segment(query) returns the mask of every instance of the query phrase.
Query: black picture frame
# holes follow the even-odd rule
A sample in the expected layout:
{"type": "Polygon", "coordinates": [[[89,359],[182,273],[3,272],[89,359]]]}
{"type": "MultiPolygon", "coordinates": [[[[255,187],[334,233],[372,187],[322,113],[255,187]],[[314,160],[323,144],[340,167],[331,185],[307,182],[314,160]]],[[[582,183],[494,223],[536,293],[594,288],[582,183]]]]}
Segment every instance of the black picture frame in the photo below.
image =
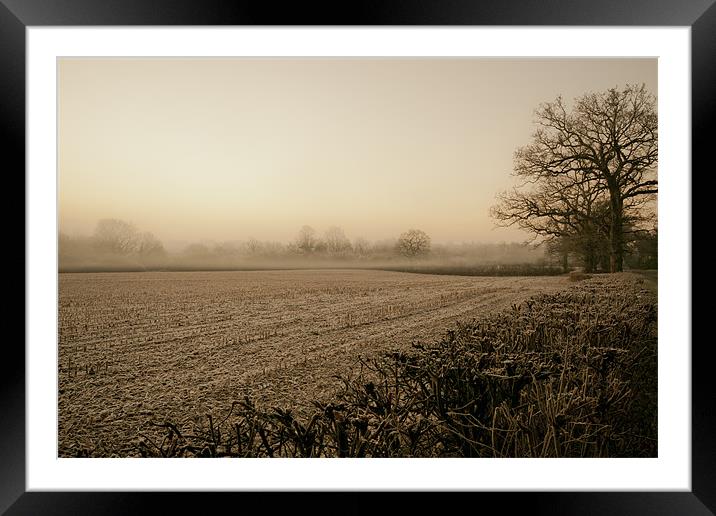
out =
{"type": "MultiPolygon", "coordinates": [[[[0,0],[0,128],[4,151],[6,199],[22,199],[20,207],[5,201],[6,219],[19,233],[18,210],[25,210],[25,31],[28,26],[227,25],[426,25],[436,25],[665,26],[687,26],[691,28],[692,113],[692,170],[706,171],[711,164],[709,130],[716,108],[716,0],[555,0],[547,3],[524,0],[438,0],[335,3],[291,3],[279,6],[269,1],[253,3],[225,0],[0,0]],[[9,179],[22,182],[12,190],[9,179]]],[[[239,496],[244,507],[276,501],[275,495],[263,493],[211,493],[211,502],[185,493],[143,493],[25,492],[25,353],[17,338],[5,339],[4,359],[7,365],[0,375],[0,435],[0,511],[9,514],[127,514],[153,511],[156,502],[168,511],[218,510],[239,496]]],[[[688,492],[579,492],[471,493],[471,504],[478,502],[480,508],[494,504],[533,514],[606,514],[619,515],[714,514],[716,508],[716,427],[713,416],[716,396],[708,352],[711,342],[698,341],[692,348],[692,490],[688,492]]],[[[332,500],[337,493],[322,493],[320,503],[312,505],[312,512],[335,512],[338,502],[342,512],[363,513],[377,509],[370,493],[341,493],[341,502],[332,500]]],[[[11,240],[14,244],[7,267],[20,267],[20,254],[25,265],[25,231],[11,240]]],[[[408,505],[424,506],[424,493],[415,493],[401,502],[401,508],[408,511],[408,505]]],[[[10,272],[4,286],[20,289],[21,275],[10,272]]],[[[21,306],[16,297],[6,295],[5,308],[21,306]]],[[[690,342],[674,343],[688,347],[690,342]]]]}

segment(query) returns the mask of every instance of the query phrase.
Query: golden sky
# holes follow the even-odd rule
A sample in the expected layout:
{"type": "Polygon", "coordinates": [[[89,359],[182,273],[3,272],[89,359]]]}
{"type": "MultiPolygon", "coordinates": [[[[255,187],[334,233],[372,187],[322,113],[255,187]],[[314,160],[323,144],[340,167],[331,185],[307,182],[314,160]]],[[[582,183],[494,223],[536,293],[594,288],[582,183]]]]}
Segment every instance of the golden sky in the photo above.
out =
{"type": "Polygon", "coordinates": [[[524,240],[525,234],[513,229],[496,229],[488,213],[497,193],[513,185],[512,156],[517,147],[529,143],[535,107],[560,95],[567,99],[629,83],[644,83],[652,93],[657,94],[657,59],[604,59],[300,58],[92,59],[74,58],[58,60],[59,108],[59,168],[58,181],[60,230],[72,235],[90,234],[99,218],[120,218],[155,234],[166,243],[206,240],[291,240],[305,223],[322,233],[329,225],[341,226],[351,239],[360,236],[373,240],[393,237],[410,228],[424,229],[436,242],[459,241],[494,242],[524,240]]]}

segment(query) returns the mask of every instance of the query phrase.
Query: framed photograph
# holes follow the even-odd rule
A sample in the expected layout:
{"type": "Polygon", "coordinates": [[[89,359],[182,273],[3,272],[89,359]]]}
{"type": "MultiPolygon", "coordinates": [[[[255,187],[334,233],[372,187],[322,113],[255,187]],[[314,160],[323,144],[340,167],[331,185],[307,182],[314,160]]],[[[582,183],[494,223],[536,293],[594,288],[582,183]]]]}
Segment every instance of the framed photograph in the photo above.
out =
{"type": "MultiPolygon", "coordinates": [[[[691,345],[691,168],[704,167],[716,74],[716,8],[708,2],[635,2],[617,7],[565,1],[544,11],[520,2],[381,7],[348,14],[312,8],[274,12],[224,3],[159,2],[144,6],[107,2],[0,1],[3,125],[25,192],[25,347],[17,349],[1,385],[6,423],[0,443],[0,508],[9,514],[135,511],[145,498],[168,492],[186,509],[185,492],[300,492],[459,491],[540,513],[711,514],[715,510],[712,399],[705,350],[691,345]]],[[[369,508],[356,493],[352,504],[369,508]]]]}

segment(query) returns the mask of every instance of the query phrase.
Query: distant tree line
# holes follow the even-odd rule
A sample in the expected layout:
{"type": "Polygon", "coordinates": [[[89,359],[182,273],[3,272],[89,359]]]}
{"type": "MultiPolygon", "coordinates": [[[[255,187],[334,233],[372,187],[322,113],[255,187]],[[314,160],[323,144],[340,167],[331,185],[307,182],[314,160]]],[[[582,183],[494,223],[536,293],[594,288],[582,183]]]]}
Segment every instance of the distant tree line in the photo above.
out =
{"type": "Polygon", "coordinates": [[[91,263],[95,265],[151,266],[163,263],[167,257],[167,253],[161,241],[149,231],[140,231],[132,224],[118,219],[108,218],[99,221],[92,235],[88,237],[71,237],[60,231],[58,239],[58,256],[61,269],[63,264],[74,264],[91,263]]]}
{"type": "Polygon", "coordinates": [[[174,252],[167,251],[161,241],[150,232],[140,230],[131,223],[116,219],[101,219],[90,236],[69,236],[63,233],[58,236],[60,270],[129,268],[133,269],[212,266],[210,267],[253,267],[331,263],[343,263],[352,265],[405,262],[418,264],[426,262],[455,266],[478,264],[517,264],[522,263],[545,264],[545,252],[519,243],[488,244],[484,243],[433,244],[429,235],[420,229],[410,229],[394,238],[372,241],[363,237],[349,238],[341,227],[331,225],[321,234],[308,224],[299,228],[294,239],[288,242],[263,241],[253,237],[242,241],[206,242],[193,242],[174,252]]]}
{"type": "Polygon", "coordinates": [[[501,261],[515,259],[522,261],[534,261],[543,258],[544,252],[526,248],[523,244],[485,244],[467,243],[444,245],[432,244],[430,236],[424,231],[417,229],[410,229],[393,238],[371,241],[363,237],[349,238],[340,226],[330,226],[321,234],[311,226],[305,225],[298,230],[294,239],[286,243],[271,241],[262,241],[252,237],[245,241],[235,241],[210,244],[204,243],[194,243],[187,246],[181,254],[191,258],[201,258],[218,257],[254,260],[278,258],[316,260],[359,261],[393,260],[398,259],[417,260],[465,257],[485,261],[501,261]]]}
{"type": "MultiPolygon", "coordinates": [[[[101,219],[90,236],[69,236],[63,232],[59,234],[59,270],[104,269],[148,269],[182,267],[255,267],[310,264],[385,265],[401,263],[420,265],[459,267],[533,264],[539,266],[554,265],[553,248],[566,243],[568,239],[556,239],[548,241],[545,249],[522,243],[483,243],[467,242],[447,244],[433,244],[428,234],[418,229],[407,230],[396,238],[373,241],[360,237],[351,240],[339,226],[331,226],[322,235],[309,226],[301,227],[291,242],[262,241],[252,237],[245,241],[201,242],[192,243],[175,252],[169,252],[158,238],[149,232],[139,230],[133,224],[117,219],[101,219]]],[[[657,241],[655,232],[641,232],[630,240],[625,257],[627,265],[632,268],[656,268],[657,241]]],[[[602,240],[594,256],[604,264],[609,254],[602,240]]]]}
{"type": "Polygon", "coordinates": [[[658,189],[656,170],[658,155],[658,123],[655,98],[643,86],[628,85],[622,90],[612,88],[605,92],[587,94],[575,100],[570,110],[560,96],[553,102],[542,104],[536,111],[537,130],[533,134],[531,143],[516,150],[514,158],[514,175],[523,181],[511,191],[502,193],[490,212],[500,225],[508,226],[515,225],[533,234],[533,242],[545,244],[549,252],[560,257],[566,269],[570,255],[577,257],[586,271],[603,270],[613,272],[622,271],[626,260],[627,266],[656,267],[656,248],[657,232],[654,206],[658,189]]]}

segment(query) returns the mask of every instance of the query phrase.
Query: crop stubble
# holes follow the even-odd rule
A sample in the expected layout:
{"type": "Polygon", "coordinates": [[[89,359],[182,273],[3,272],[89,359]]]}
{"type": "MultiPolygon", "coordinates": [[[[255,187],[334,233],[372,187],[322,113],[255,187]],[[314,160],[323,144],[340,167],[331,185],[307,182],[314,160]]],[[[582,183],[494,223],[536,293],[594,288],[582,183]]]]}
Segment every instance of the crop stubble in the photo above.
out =
{"type": "Polygon", "coordinates": [[[148,420],[171,420],[188,424],[187,417],[204,418],[206,413],[221,413],[233,400],[248,394],[260,403],[296,407],[297,411],[309,401],[329,396],[338,385],[333,375],[350,373],[360,354],[365,356],[418,341],[427,342],[437,339],[458,320],[466,321],[519,302],[536,293],[557,290],[568,285],[563,277],[465,277],[354,270],[178,272],[61,274],[59,281],[59,372],[58,421],[59,455],[126,456],[135,452],[134,439],[148,420]]]}

